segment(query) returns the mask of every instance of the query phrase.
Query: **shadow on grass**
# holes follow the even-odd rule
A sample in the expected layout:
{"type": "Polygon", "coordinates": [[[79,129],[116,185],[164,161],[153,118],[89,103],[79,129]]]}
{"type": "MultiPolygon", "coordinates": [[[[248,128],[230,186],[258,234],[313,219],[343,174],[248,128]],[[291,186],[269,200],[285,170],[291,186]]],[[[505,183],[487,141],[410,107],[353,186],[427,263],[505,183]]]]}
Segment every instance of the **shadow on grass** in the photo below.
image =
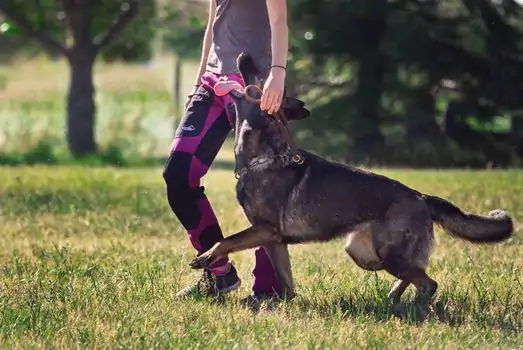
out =
{"type": "Polygon", "coordinates": [[[466,296],[445,293],[428,305],[420,305],[408,299],[395,304],[389,304],[387,298],[366,298],[359,300],[348,298],[339,298],[329,305],[316,301],[304,300],[299,307],[301,312],[309,312],[314,309],[317,313],[327,317],[336,314],[341,314],[343,318],[371,317],[378,321],[385,321],[395,318],[407,323],[416,324],[421,324],[427,321],[433,321],[440,322],[452,327],[459,327],[467,323],[473,323],[483,328],[490,329],[498,329],[509,333],[517,332],[523,326],[523,322],[513,310],[508,312],[506,307],[499,308],[501,300],[484,300],[477,304],[472,304],[466,296]]]}
{"type": "MultiPolygon", "coordinates": [[[[408,298],[392,305],[386,297],[374,296],[357,297],[351,296],[327,300],[319,298],[305,299],[299,298],[287,305],[291,308],[283,308],[284,312],[294,313],[296,310],[305,317],[312,312],[325,318],[339,317],[345,319],[364,317],[373,319],[377,322],[381,322],[396,319],[409,324],[420,325],[427,321],[444,323],[452,327],[458,327],[472,323],[482,328],[491,330],[496,329],[508,333],[517,333],[523,325],[523,321],[518,315],[517,311],[506,306],[500,307],[500,303],[504,304],[507,300],[498,300],[494,297],[490,300],[483,300],[478,303],[471,303],[466,295],[451,294],[447,292],[430,303],[424,305],[416,303],[408,298]]],[[[272,303],[264,302],[263,306],[257,305],[249,305],[251,312],[258,313],[260,309],[277,311],[279,307],[288,303],[272,303]]]]}
{"type": "Polygon", "coordinates": [[[300,311],[305,313],[313,311],[314,313],[326,318],[335,316],[343,318],[371,317],[378,321],[383,321],[395,318],[411,323],[423,323],[430,313],[430,306],[422,306],[409,301],[390,304],[387,298],[375,297],[367,297],[361,298],[349,296],[329,300],[313,299],[303,299],[297,302],[297,306],[300,311]]]}
{"type": "MultiPolygon", "coordinates": [[[[57,165],[67,165],[90,166],[94,167],[107,166],[123,168],[157,167],[166,165],[167,157],[153,157],[131,156],[125,156],[119,147],[109,147],[101,151],[95,155],[91,155],[75,159],[65,155],[57,155],[50,144],[45,142],[41,142],[31,150],[21,153],[0,153],[0,166],[57,165]]],[[[212,168],[230,171],[234,171],[235,165],[234,161],[217,160],[213,163],[212,168]]]]}

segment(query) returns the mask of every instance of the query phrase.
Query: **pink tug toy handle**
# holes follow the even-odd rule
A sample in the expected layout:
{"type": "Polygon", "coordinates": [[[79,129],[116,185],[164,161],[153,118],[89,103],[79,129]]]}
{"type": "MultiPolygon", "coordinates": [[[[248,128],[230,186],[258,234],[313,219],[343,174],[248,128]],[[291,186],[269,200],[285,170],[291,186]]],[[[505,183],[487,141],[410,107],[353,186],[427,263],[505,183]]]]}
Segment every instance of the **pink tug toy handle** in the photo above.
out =
{"type": "Polygon", "coordinates": [[[214,87],[214,91],[216,95],[221,97],[226,95],[233,90],[239,90],[243,92],[243,86],[239,83],[235,81],[221,81],[216,83],[214,87]]]}

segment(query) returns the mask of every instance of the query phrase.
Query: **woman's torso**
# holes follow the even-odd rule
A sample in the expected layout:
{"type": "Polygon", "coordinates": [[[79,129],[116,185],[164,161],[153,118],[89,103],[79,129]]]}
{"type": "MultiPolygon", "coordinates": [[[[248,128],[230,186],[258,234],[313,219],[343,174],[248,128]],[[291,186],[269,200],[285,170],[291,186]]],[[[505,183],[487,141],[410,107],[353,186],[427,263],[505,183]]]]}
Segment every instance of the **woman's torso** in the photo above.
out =
{"type": "Polygon", "coordinates": [[[213,29],[213,42],[209,54],[207,65],[207,70],[219,74],[238,74],[236,59],[241,52],[248,52],[252,57],[258,68],[263,76],[267,75],[271,62],[271,33],[270,24],[267,11],[266,0],[216,0],[217,4],[216,14],[213,29]]]}

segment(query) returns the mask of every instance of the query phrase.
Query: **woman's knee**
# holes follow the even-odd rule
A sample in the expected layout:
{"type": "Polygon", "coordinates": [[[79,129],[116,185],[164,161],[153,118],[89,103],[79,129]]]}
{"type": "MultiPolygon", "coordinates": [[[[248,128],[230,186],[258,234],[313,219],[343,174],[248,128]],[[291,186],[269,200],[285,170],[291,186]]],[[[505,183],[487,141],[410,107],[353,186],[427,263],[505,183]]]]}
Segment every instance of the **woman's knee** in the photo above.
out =
{"type": "Polygon", "coordinates": [[[177,187],[189,187],[189,180],[191,163],[193,156],[188,153],[176,151],[172,151],[165,165],[163,172],[163,177],[166,184],[177,187]]]}
{"type": "Polygon", "coordinates": [[[199,224],[200,218],[200,213],[198,207],[198,201],[203,197],[203,188],[199,186],[191,186],[189,179],[189,168],[185,162],[175,155],[171,154],[163,172],[163,176],[166,186],[166,193],[168,202],[172,210],[178,217],[184,226],[188,229],[193,229],[199,224]]]}

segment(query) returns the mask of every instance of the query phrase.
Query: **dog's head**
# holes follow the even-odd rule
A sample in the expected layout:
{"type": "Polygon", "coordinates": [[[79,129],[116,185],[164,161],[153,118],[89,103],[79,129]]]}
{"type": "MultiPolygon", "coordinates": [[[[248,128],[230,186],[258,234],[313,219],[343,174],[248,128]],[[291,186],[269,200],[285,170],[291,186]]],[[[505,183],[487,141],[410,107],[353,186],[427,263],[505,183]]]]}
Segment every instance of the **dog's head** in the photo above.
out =
{"type": "MultiPolygon", "coordinates": [[[[215,89],[221,95],[228,94],[233,97],[236,106],[237,116],[237,124],[241,125],[246,120],[254,128],[262,128],[266,126],[269,121],[266,113],[262,111],[259,103],[253,103],[252,98],[257,99],[261,99],[261,94],[257,91],[250,90],[246,92],[240,84],[233,81],[225,81],[218,83],[215,89]]],[[[266,77],[261,77],[252,59],[248,54],[243,53],[238,56],[237,61],[238,69],[246,86],[252,85],[256,86],[262,91],[266,77]]],[[[307,118],[311,113],[306,109],[304,102],[296,98],[284,96],[282,100],[282,109],[289,121],[294,120],[301,120],[307,118]]]]}
{"type": "MultiPolygon", "coordinates": [[[[246,91],[240,83],[231,80],[218,82],[215,86],[215,92],[222,96],[228,94],[234,99],[236,111],[235,141],[236,167],[240,168],[244,167],[254,158],[263,156],[272,157],[282,154],[287,149],[287,144],[276,119],[262,111],[259,103],[257,103],[252,99],[260,99],[265,77],[261,77],[251,57],[247,54],[240,54],[237,60],[238,69],[246,86],[253,85],[259,88],[246,91]]],[[[284,96],[282,103],[282,108],[288,120],[300,120],[309,116],[309,111],[304,108],[304,103],[297,99],[284,96]]]]}

